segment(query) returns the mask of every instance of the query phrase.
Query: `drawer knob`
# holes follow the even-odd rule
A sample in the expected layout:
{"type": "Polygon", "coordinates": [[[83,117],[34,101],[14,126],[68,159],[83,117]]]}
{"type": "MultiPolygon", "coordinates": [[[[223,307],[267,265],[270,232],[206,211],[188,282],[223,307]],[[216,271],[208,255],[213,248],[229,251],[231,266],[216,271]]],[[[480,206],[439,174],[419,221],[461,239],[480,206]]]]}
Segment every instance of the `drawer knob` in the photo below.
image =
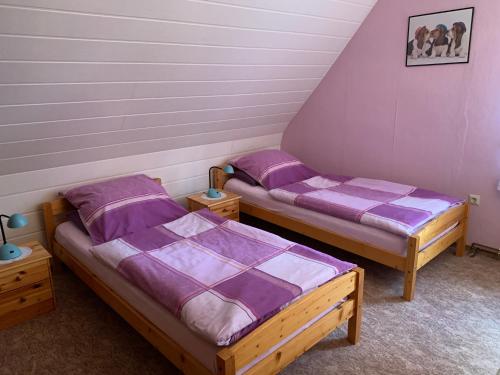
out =
{"type": "Polygon", "coordinates": [[[20,297],[20,300],[19,298],[20,303],[24,303],[28,300],[24,297],[20,297]]]}

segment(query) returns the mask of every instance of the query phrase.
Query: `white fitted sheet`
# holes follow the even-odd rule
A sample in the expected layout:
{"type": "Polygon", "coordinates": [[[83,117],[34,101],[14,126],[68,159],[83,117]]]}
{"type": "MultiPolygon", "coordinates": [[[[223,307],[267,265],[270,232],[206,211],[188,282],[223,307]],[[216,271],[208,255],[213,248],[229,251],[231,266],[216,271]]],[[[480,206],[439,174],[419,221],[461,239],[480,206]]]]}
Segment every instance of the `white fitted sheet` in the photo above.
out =
{"type": "MultiPolygon", "coordinates": [[[[139,289],[130,283],[114,270],[108,267],[95,258],[90,251],[92,246],[90,238],[72,223],[68,221],[61,224],[56,228],[55,239],[61,245],[82,264],[90,270],[103,282],[172,339],[201,362],[205,367],[209,369],[215,374],[217,370],[216,354],[221,348],[204,340],[191,331],[179,320],[167,310],[139,289]]],[[[337,306],[335,305],[307,323],[299,329],[276,345],[266,353],[257,358],[244,368],[236,373],[242,374],[273,351],[306,329],[337,306]]]]}
{"type": "MultiPolygon", "coordinates": [[[[225,183],[224,190],[236,193],[242,197],[242,201],[270,210],[278,214],[284,215],[318,227],[332,231],[342,236],[355,239],[375,246],[381,248],[398,255],[406,256],[408,239],[382,230],[321,213],[292,205],[276,200],[262,186],[252,186],[236,178],[232,178],[225,183]]],[[[421,250],[423,250],[455,227],[455,224],[426,244],[421,244],[421,250]]]]}

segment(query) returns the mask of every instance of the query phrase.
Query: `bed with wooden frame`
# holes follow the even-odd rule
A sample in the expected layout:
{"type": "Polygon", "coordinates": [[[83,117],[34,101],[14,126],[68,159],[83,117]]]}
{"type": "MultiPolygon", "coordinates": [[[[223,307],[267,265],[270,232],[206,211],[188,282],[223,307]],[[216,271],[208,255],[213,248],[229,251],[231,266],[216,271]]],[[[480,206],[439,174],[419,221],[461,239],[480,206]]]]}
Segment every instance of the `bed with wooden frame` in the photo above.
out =
{"type": "MultiPolygon", "coordinates": [[[[348,322],[348,341],[353,344],[358,344],[360,336],[364,274],[362,268],[357,268],[328,282],[287,307],[231,346],[221,347],[216,356],[218,375],[233,375],[255,359],[266,353],[271,352],[248,370],[247,374],[275,374],[292,362],[343,323],[348,322]],[[333,309],[293,338],[271,351],[271,349],[304,325],[329,309],[333,309]]],[[[75,208],[65,199],[59,198],[43,204],[46,234],[49,248],[55,258],[55,262],[61,261],[69,268],[99,296],[166,357],[172,363],[185,374],[212,374],[213,372],[201,364],[199,360],[173,340],[124,299],[117,294],[102,281],[98,277],[55,240],[55,232],[57,225],[65,221],[66,214],[75,208]]],[[[161,184],[161,180],[155,180],[161,184]]]]}
{"type": "MultiPolygon", "coordinates": [[[[399,255],[356,239],[340,235],[332,231],[312,225],[297,219],[280,214],[266,208],[245,202],[243,198],[240,202],[240,212],[293,231],[366,258],[398,270],[404,272],[404,287],[403,298],[410,302],[414,297],[417,271],[456,242],[456,255],[462,257],[465,252],[468,215],[468,204],[463,204],[449,209],[428,223],[418,232],[408,237],[406,256],[399,255]],[[426,244],[454,225],[458,224],[423,251],[419,251],[421,244],[426,244]]],[[[220,170],[215,170],[214,181],[216,189],[222,189],[227,181],[231,177],[220,170]]]]}

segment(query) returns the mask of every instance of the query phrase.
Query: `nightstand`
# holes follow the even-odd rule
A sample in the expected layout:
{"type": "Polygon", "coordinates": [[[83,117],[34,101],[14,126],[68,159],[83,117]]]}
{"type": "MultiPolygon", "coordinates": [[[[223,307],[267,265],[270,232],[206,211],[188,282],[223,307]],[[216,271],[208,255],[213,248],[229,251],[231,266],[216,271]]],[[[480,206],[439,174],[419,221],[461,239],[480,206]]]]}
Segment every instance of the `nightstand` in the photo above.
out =
{"type": "Polygon", "coordinates": [[[239,201],[241,197],[231,192],[221,191],[225,195],[221,198],[217,199],[210,199],[204,198],[205,193],[200,193],[192,195],[187,197],[189,211],[195,211],[203,208],[207,208],[211,211],[221,216],[226,217],[233,220],[239,221],[239,201]]]}
{"type": "Polygon", "coordinates": [[[51,255],[47,252],[39,242],[33,241],[20,246],[30,247],[33,251],[28,257],[11,263],[0,265],[0,329],[6,328],[55,309],[55,299],[54,297],[50,264],[51,255]]]}

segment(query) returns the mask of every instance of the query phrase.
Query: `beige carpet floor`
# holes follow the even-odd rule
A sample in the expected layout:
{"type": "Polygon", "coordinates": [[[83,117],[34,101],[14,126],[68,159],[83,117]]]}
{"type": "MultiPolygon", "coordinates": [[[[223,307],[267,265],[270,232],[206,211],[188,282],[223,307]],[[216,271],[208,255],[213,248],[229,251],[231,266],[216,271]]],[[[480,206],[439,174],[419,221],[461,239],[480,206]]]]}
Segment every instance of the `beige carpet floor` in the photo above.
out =
{"type": "MultiPolygon", "coordinates": [[[[344,338],[345,330],[339,330],[321,342],[282,372],[287,375],[298,374],[483,374],[496,375],[500,365],[500,261],[484,254],[473,257],[456,258],[449,249],[418,273],[416,299],[409,304],[398,297],[402,292],[402,273],[340,251],[327,249],[332,255],[355,262],[366,269],[365,298],[362,336],[360,346],[350,346],[344,338]]],[[[58,309],[49,314],[0,332],[0,374],[178,374],[174,367],[72,274],[68,271],[55,276],[58,309]]],[[[282,231],[281,234],[325,250],[325,246],[282,231]]]]}

